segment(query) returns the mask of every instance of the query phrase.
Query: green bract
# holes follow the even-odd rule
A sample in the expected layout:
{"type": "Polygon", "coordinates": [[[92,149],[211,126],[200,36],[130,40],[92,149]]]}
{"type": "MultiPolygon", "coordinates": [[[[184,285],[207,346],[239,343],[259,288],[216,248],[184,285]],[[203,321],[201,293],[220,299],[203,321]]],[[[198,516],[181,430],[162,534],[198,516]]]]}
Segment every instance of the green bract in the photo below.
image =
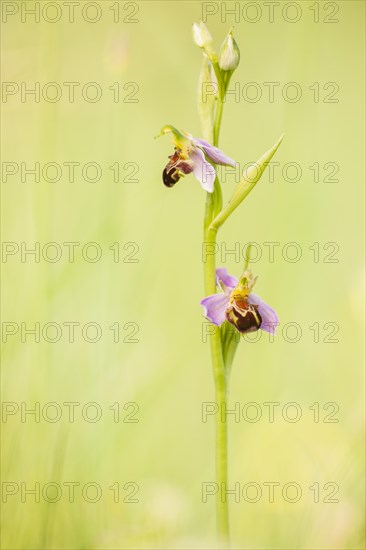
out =
{"type": "Polygon", "coordinates": [[[239,205],[244,200],[259,181],[265,169],[279,147],[283,139],[283,134],[272,148],[262,155],[262,157],[254,164],[249,167],[243,179],[239,182],[229,203],[213,221],[211,225],[212,228],[217,229],[224,223],[239,205]]]}

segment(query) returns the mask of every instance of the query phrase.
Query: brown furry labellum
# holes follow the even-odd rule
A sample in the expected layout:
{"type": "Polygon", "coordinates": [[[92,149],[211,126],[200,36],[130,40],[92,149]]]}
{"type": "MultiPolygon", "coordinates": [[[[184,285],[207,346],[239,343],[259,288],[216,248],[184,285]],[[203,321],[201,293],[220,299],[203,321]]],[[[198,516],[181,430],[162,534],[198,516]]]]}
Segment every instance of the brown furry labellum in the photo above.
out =
{"type": "Polygon", "coordinates": [[[183,175],[188,175],[193,171],[193,167],[190,162],[185,159],[181,157],[181,151],[176,148],[174,154],[169,156],[169,161],[163,171],[162,176],[163,182],[165,186],[169,187],[173,187],[179,180],[183,175]]]}
{"type": "Polygon", "coordinates": [[[258,306],[249,303],[247,297],[240,294],[231,296],[230,305],[226,312],[226,319],[237,328],[240,333],[246,333],[256,331],[259,329],[262,323],[262,319],[258,311],[258,306]]]}

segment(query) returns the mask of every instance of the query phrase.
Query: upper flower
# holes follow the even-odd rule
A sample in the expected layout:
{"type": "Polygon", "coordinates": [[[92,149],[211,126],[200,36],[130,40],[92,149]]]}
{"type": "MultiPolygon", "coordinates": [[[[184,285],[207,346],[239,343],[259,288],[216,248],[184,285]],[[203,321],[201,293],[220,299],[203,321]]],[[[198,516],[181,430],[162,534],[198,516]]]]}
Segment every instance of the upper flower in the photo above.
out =
{"type": "Polygon", "coordinates": [[[203,48],[207,48],[207,47],[211,48],[213,43],[213,39],[205,24],[201,21],[198,23],[194,23],[192,28],[193,34],[193,40],[199,47],[203,48]]]}
{"type": "Polygon", "coordinates": [[[213,192],[216,173],[214,166],[209,163],[207,159],[211,160],[214,164],[229,165],[235,167],[236,163],[234,160],[224,154],[221,150],[202,139],[195,138],[186,132],[181,132],[169,125],[162,128],[160,136],[167,133],[172,133],[175,152],[168,157],[170,159],[163,172],[163,182],[168,187],[174,186],[180,178],[193,172],[195,176],[205,190],[211,193],[213,192]]]}
{"type": "Polygon", "coordinates": [[[232,30],[231,30],[225,40],[221,48],[219,63],[220,68],[224,71],[234,71],[238,67],[240,60],[240,52],[237,44],[233,36],[232,30]]]}
{"type": "Polygon", "coordinates": [[[239,332],[244,333],[255,331],[261,329],[274,334],[279,321],[276,312],[256,295],[251,292],[256,280],[248,269],[239,281],[236,277],[228,274],[225,268],[216,269],[216,279],[218,287],[222,290],[222,292],[208,296],[200,302],[204,309],[204,316],[215,325],[221,325],[226,320],[235,326],[239,332]]]}

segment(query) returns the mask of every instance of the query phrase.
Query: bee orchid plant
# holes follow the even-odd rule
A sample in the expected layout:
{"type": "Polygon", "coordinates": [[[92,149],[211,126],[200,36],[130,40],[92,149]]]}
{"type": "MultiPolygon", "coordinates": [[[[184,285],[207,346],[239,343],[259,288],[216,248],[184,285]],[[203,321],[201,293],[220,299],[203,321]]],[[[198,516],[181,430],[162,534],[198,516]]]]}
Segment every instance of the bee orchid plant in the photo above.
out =
{"type": "MultiPolygon", "coordinates": [[[[223,207],[222,190],[215,166],[222,165],[236,166],[236,162],[218,148],[219,136],[225,99],[231,77],[240,62],[239,49],[231,30],[223,43],[218,56],[214,50],[212,37],[203,22],[193,24],[193,40],[202,49],[203,57],[199,85],[198,106],[203,138],[197,138],[170,125],[164,126],[159,135],[172,134],[174,151],[169,157],[169,161],[163,171],[163,183],[168,187],[174,187],[181,178],[193,174],[207,193],[204,220],[204,244],[215,249],[217,233],[219,229],[255,186],[281,143],[282,137],[253,165],[249,167],[237,186],[229,202],[223,207]],[[208,84],[215,92],[204,99],[202,91],[208,84]]],[[[227,404],[229,376],[236,349],[240,340],[236,335],[243,334],[261,329],[274,334],[278,323],[277,313],[252,291],[257,279],[248,268],[250,253],[247,252],[247,260],[243,271],[238,278],[228,274],[225,268],[216,269],[214,255],[209,255],[204,265],[205,296],[201,302],[203,314],[216,328],[210,335],[210,343],[216,402],[220,406],[227,404]]],[[[227,457],[227,425],[217,415],[216,424],[216,479],[218,487],[227,487],[228,478],[227,457]]],[[[219,545],[228,548],[230,543],[228,503],[218,491],[216,496],[217,522],[219,545]]]]}

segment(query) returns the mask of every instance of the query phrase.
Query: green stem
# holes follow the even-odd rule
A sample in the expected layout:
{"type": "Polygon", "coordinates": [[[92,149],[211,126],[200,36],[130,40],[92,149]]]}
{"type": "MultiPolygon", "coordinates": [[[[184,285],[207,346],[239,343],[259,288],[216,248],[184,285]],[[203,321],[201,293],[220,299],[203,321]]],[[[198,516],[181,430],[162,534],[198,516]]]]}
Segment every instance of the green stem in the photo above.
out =
{"type": "MultiPolygon", "coordinates": [[[[224,362],[222,352],[222,347],[220,330],[217,326],[215,331],[210,337],[210,341],[213,373],[215,385],[215,401],[219,408],[220,413],[216,415],[216,481],[218,489],[216,497],[217,528],[220,545],[225,548],[229,548],[229,523],[228,504],[226,499],[222,503],[221,494],[225,494],[225,491],[228,484],[227,459],[227,425],[226,421],[222,422],[221,417],[221,410],[226,409],[227,393],[227,385],[224,362]]],[[[205,282],[205,290],[207,296],[216,292],[215,259],[214,255],[210,253],[204,266],[205,282]]],[[[216,232],[209,229],[205,232],[205,243],[211,245],[215,245],[216,241],[216,232]]]]}
{"type": "Polygon", "coordinates": [[[232,75],[232,71],[226,73],[219,81],[219,92],[217,109],[215,117],[214,127],[214,131],[213,133],[214,137],[214,141],[213,145],[218,146],[220,127],[221,129],[221,124],[223,112],[224,102],[226,94],[227,89],[232,75]]]}
{"type": "MultiPolygon", "coordinates": [[[[229,516],[227,499],[223,502],[221,495],[225,493],[228,483],[228,472],[227,457],[228,437],[226,420],[222,421],[221,414],[217,414],[215,427],[216,437],[216,481],[218,490],[216,496],[217,531],[220,546],[228,549],[230,545],[229,522],[229,516]]],[[[210,337],[212,367],[215,386],[215,399],[220,411],[226,408],[228,388],[223,354],[220,326],[215,331],[210,337]]],[[[204,240],[211,250],[215,250],[217,230],[212,228],[211,223],[222,210],[222,195],[221,186],[217,176],[213,193],[207,193],[205,218],[204,223],[204,240]]],[[[205,296],[216,293],[216,274],[215,255],[210,253],[204,266],[205,288],[205,296]]],[[[214,146],[218,146],[226,86],[225,82],[220,89],[213,128],[214,146]]]]}
{"type": "Polygon", "coordinates": [[[217,146],[218,145],[219,135],[220,130],[224,104],[222,99],[221,96],[218,102],[217,109],[216,118],[214,126],[214,141],[213,145],[217,146]]]}

